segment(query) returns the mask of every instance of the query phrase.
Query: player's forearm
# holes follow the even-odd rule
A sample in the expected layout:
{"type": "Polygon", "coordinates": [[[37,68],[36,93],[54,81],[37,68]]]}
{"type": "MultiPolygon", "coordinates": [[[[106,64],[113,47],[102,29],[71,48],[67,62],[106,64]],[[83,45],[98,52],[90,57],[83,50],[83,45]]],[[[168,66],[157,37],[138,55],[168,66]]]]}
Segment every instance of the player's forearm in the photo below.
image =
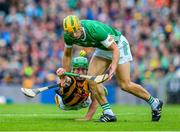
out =
{"type": "Polygon", "coordinates": [[[64,53],[62,60],[62,66],[65,70],[66,68],[66,71],[70,71],[71,67],[70,68],[71,63],[71,59],[72,57],[71,56],[72,52],[71,54],[72,50],[71,49],[65,48],[64,53]]]}
{"type": "Polygon", "coordinates": [[[118,48],[114,48],[116,49],[113,49],[112,54],[112,65],[116,65],[117,66],[119,61],[120,55],[119,49],[118,48]]]}
{"type": "Polygon", "coordinates": [[[96,99],[93,99],[91,105],[90,105],[87,113],[85,117],[87,120],[91,120],[97,109],[99,105],[99,104],[96,99]]]}
{"type": "Polygon", "coordinates": [[[61,79],[60,77],[60,87],[69,87],[70,86],[72,81],[71,78],[70,78],[67,76],[66,75],[64,79],[61,79]]]}
{"type": "Polygon", "coordinates": [[[119,49],[116,43],[114,42],[115,43],[111,44],[109,48],[112,52],[112,64],[113,66],[117,66],[119,61],[120,55],[119,49]]]}
{"type": "Polygon", "coordinates": [[[66,71],[70,71],[71,58],[64,56],[62,59],[62,66],[65,70],[66,68],[66,71]]]}

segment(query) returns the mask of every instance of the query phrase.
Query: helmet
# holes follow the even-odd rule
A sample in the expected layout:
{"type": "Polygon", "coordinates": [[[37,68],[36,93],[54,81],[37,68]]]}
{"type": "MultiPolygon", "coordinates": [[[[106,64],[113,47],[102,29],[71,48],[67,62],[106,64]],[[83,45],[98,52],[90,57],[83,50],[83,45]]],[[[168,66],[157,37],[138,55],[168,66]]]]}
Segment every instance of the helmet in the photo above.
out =
{"type": "Polygon", "coordinates": [[[72,61],[72,68],[79,68],[79,67],[83,68],[88,69],[88,59],[84,57],[75,57],[72,61]]]}
{"type": "Polygon", "coordinates": [[[74,15],[71,15],[67,16],[65,19],[64,17],[63,25],[64,31],[69,32],[74,32],[80,28],[80,21],[78,17],[74,15]]]}

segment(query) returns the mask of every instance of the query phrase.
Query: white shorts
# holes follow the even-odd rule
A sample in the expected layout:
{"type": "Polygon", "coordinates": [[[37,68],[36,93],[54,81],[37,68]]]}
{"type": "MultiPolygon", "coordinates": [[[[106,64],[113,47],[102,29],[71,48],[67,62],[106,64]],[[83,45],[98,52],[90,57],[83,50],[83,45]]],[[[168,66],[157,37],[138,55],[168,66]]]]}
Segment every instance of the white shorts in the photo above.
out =
{"type": "MultiPolygon", "coordinates": [[[[123,64],[125,63],[133,60],[132,55],[130,49],[129,43],[126,38],[122,35],[121,34],[120,40],[118,44],[118,46],[120,53],[120,57],[118,65],[119,64],[123,64]]],[[[111,60],[112,60],[112,51],[101,50],[101,49],[96,48],[95,52],[94,52],[93,56],[96,56],[104,58],[111,60]]]]}
{"type": "Polygon", "coordinates": [[[88,96],[87,100],[82,103],[78,104],[74,106],[68,106],[63,103],[62,98],[60,95],[56,94],[55,97],[56,102],[60,102],[58,103],[60,104],[55,103],[59,106],[58,107],[64,110],[78,110],[82,108],[86,108],[89,107],[89,106],[91,103],[92,102],[90,96],[88,96]],[[58,98],[58,101],[57,100],[58,98]]]}

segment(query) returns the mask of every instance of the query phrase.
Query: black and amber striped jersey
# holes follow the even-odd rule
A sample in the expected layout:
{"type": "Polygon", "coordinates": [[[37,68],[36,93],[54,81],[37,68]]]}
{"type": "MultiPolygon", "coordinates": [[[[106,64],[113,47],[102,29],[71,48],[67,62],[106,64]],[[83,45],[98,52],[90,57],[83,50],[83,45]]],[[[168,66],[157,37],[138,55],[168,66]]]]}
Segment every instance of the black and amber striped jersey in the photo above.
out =
{"type": "Polygon", "coordinates": [[[58,94],[62,97],[63,104],[69,106],[74,106],[80,103],[82,103],[87,100],[87,99],[90,94],[89,86],[87,80],[86,80],[81,84],[83,85],[78,85],[76,79],[74,77],[70,77],[72,81],[71,82],[70,86],[66,87],[59,87],[61,88],[57,91],[55,92],[58,94]]]}

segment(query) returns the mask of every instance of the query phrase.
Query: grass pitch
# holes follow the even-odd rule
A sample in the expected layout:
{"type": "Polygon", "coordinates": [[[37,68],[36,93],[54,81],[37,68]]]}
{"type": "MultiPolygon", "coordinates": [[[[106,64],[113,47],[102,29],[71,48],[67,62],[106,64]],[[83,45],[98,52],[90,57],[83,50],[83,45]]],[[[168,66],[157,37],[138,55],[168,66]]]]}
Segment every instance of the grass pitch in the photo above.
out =
{"type": "Polygon", "coordinates": [[[118,121],[113,123],[102,123],[98,122],[98,119],[101,114],[101,109],[99,108],[92,121],[84,122],[74,120],[77,118],[83,117],[88,109],[84,109],[77,111],[63,111],[59,109],[54,105],[36,105],[0,105],[0,131],[124,131],[128,130],[129,131],[142,131],[140,130],[147,131],[145,130],[152,131],[165,131],[176,130],[176,131],[180,130],[180,106],[176,105],[166,106],[163,107],[162,116],[161,120],[158,122],[151,122],[151,112],[149,106],[132,106],[116,105],[112,106],[113,111],[117,114],[118,121]]]}

